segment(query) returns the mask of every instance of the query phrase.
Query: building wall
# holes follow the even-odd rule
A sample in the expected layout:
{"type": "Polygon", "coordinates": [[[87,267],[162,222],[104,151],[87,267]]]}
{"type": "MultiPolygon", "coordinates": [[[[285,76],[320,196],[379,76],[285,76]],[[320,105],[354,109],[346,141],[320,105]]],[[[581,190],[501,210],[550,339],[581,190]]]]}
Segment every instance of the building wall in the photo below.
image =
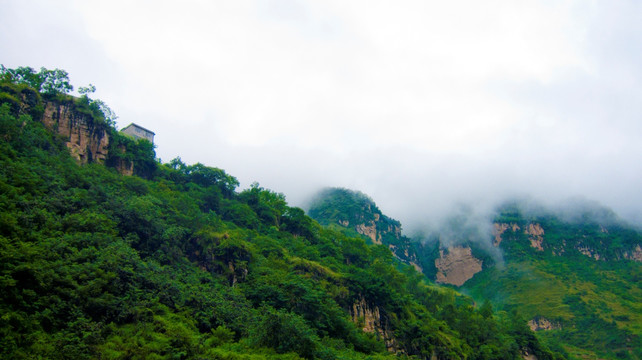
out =
{"type": "Polygon", "coordinates": [[[143,138],[141,139],[146,139],[151,142],[153,142],[153,140],[154,134],[150,132],[140,128],[136,126],[129,126],[120,131],[126,134],[130,135],[138,139],[143,138]]]}

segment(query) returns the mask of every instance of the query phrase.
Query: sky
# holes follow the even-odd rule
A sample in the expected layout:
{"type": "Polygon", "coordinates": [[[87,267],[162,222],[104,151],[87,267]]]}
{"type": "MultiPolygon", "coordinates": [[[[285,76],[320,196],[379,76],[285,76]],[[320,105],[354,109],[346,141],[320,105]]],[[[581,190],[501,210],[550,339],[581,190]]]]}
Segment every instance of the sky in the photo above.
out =
{"type": "Polygon", "coordinates": [[[156,132],[157,155],[164,163],[178,156],[185,162],[217,167],[238,178],[243,189],[254,182],[285,195],[291,205],[304,207],[313,193],[324,186],[336,186],[359,190],[371,196],[385,214],[402,221],[407,231],[436,221],[461,204],[483,211],[512,196],[527,196],[550,203],[578,197],[595,200],[632,222],[642,223],[642,2],[621,0],[459,1],[337,1],[253,0],[242,1],[0,0],[0,63],[10,68],[24,66],[66,69],[75,88],[95,84],[96,95],[117,113],[119,129],[133,122],[156,132]]]}

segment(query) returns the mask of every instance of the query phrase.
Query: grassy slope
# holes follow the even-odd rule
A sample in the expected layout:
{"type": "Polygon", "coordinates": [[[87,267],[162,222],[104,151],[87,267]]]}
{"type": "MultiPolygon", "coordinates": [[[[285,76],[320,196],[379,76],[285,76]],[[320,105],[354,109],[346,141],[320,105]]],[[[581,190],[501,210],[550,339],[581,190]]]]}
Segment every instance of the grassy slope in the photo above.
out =
{"type": "MultiPolygon", "coordinates": [[[[545,251],[541,252],[530,247],[528,239],[523,234],[507,233],[501,245],[506,254],[506,266],[486,269],[465,284],[463,290],[478,299],[489,299],[501,309],[516,309],[529,319],[541,316],[560,324],[563,329],[540,333],[541,337],[562,339],[570,353],[582,358],[642,358],[642,346],[640,339],[642,332],[642,290],[639,285],[642,278],[642,264],[626,260],[599,261],[579,253],[573,248],[578,243],[600,246],[605,254],[615,257],[613,247],[621,246],[623,237],[629,245],[639,240],[640,235],[635,236],[630,229],[617,225],[611,233],[607,234],[592,223],[566,223],[551,216],[547,218],[532,219],[542,224],[546,232],[544,236],[545,251]],[[564,246],[566,250],[562,256],[552,254],[564,246]]],[[[524,223],[524,219],[510,218],[524,223]]]]}

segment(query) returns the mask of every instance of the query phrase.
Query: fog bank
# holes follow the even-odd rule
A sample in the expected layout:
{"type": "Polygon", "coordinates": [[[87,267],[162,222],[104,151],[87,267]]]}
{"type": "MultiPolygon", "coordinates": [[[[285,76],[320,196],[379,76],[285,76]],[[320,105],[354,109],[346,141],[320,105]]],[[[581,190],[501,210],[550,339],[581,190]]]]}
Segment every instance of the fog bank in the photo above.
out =
{"type": "Polygon", "coordinates": [[[155,132],[158,157],[167,162],[178,155],[189,163],[199,162],[224,169],[247,186],[256,180],[265,187],[284,193],[292,205],[305,206],[306,199],[322,186],[338,186],[368,193],[386,214],[403,222],[406,233],[439,223],[462,203],[482,215],[507,198],[526,195],[545,203],[556,203],[568,197],[584,197],[613,208],[619,215],[635,223],[642,222],[642,66],[642,3],[630,1],[495,1],[492,6],[480,1],[432,2],[410,0],[402,2],[338,1],[158,2],[153,4],[125,1],[4,1],[0,18],[0,62],[8,67],[28,66],[66,69],[75,87],[95,84],[97,96],[116,112],[120,129],[134,122],[155,132]]]}

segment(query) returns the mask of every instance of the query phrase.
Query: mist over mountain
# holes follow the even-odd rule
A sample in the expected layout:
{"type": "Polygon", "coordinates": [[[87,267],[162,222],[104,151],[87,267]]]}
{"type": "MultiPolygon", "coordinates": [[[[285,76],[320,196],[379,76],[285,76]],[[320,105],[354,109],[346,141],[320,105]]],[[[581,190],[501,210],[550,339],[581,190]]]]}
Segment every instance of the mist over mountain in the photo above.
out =
{"type": "MultiPolygon", "coordinates": [[[[224,170],[199,163],[187,164],[177,157],[164,164],[156,158],[153,134],[136,124],[117,132],[112,110],[87,87],[79,98],[69,94],[71,87],[66,70],[23,67],[13,69],[0,66],[0,272],[0,358],[141,359],[350,359],[477,359],[481,360],[534,358],[545,360],[569,359],[568,353],[555,338],[541,341],[518,312],[494,311],[489,301],[481,305],[453,289],[437,286],[421,274],[416,251],[401,233],[401,223],[384,215],[369,197],[359,192],[343,191],[319,213],[333,220],[320,224],[297,207],[289,206],[284,195],[257,185],[238,191],[239,181],[224,170]]],[[[481,263],[466,249],[462,251],[479,268],[481,263]]],[[[447,274],[445,281],[462,280],[447,274]]]]}
{"type": "Polygon", "coordinates": [[[637,282],[642,274],[642,232],[616,216],[613,211],[595,202],[582,199],[573,199],[559,203],[554,208],[525,197],[506,201],[482,216],[472,207],[461,205],[428,231],[416,233],[412,238],[400,234],[402,223],[388,217],[372,198],[358,191],[339,188],[326,188],[318,193],[307,212],[322,224],[388,247],[399,261],[411,265],[435,282],[455,287],[480,302],[489,301],[499,309],[518,311],[527,318],[530,328],[542,338],[559,339],[570,354],[580,359],[597,358],[621,358],[638,359],[642,353],[642,340],[640,333],[639,299],[642,294],[637,282]]]}
{"type": "Polygon", "coordinates": [[[498,1],[491,6],[477,1],[447,2],[363,3],[291,1],[252,1],[248,6],[202,2],[164,3],[152,11],[144,4],[28,0],[7,2],[0,14],[0,48],[5,66],[60,67],[72,73],[75,84],[95,83],[98,96],[119,113],[115,123],[121,128],[134,120],[157,133],[158,156],[166,162],[178,156],[188,162],[216,164],[235,174],[244,189],[256,182],[287,195],[290,202],[302,207],[307,197],[325,185],[359,189],[372,196],[393,217],[402,221],[407,232],[426,225],[464,203],[481,212],[515,196],[531,196],[539,202],[552,203],[578,195],[600,202],[631,222],[640,223],[642,211],[640,122],[642,85],[640,69],[642,10],[637,2],[533,1],[525,3],[498,1]],[[16,31],[29,23],[28,31],[16,31]]]}
{"type": "Polygon", "coordinates": [[[0,1],[0,296],[0,358],[131,358],[388,359],[410,356],[419,359],[642,359],[642,185],[642,1],[432,1],[250,0],[241,2],[175,1],[160,2],[49,0],[0,1]],[[133,140],[117,131],[133,122],[156,133],[152,143],[133,140]],[[331,200],[313,210],[313,194],[327,186],[331,200]]]}
{"type": "Polygon", "coordinates": [[[313,153],[305,153],[301,158],[300,172],[284,177],[277,176],[264,178],[260,182],[275,188],[287,189],[288,199],[305,208],[311,195],[323,186],[335,186],[358,189],[377,199],[377,203],[391,216],[403,222],[405,233],[410,235],[417,231],[424,231],[440,226],[451,213],[456,212],[463,206],[480,218],[489,217],[496,206],[513,199],[525,199],[551,208],[566,207],[576,199],[586,199],[610,208],[620,217],[633,224],[640,222],[636,199],[639,191],[635,175],[628,178],[626,184],[610,184],[613,173],[620,179],[621,172],[617,164],[604,165],[599,176],[588,171],[600,164],[587,164],[585,169],[564,169],[563,161],[542,164],[513,153],[498,154],[494,157],[431,155],[380,150],[361,154],[357,161],[336,159],[330,154],[317,154],[319,167],[313,153]],[[304,158],[315,159],[306,164],[304,158]]]}

